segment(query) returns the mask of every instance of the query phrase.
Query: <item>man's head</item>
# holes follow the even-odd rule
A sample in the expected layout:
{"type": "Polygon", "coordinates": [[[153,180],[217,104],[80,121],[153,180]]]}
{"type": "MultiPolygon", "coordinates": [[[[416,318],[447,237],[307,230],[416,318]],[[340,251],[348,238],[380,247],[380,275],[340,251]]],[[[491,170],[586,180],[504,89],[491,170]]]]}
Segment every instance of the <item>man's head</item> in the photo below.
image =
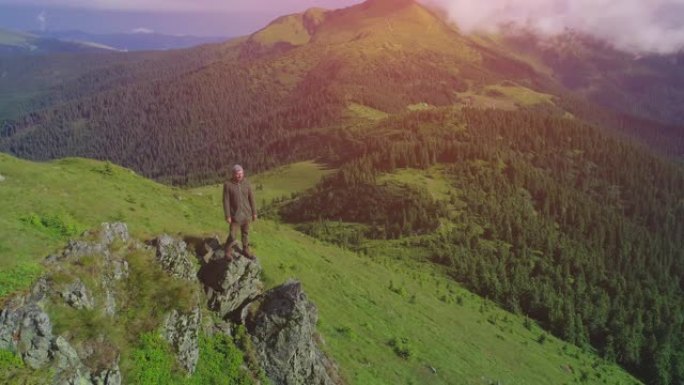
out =
{"type": "Polygon", "coordinates": [[[242,167],[238,164],[237,164],[233,166],[232,171],[233,179],[240,181],[244,178],[244,171],[242,167]]]}

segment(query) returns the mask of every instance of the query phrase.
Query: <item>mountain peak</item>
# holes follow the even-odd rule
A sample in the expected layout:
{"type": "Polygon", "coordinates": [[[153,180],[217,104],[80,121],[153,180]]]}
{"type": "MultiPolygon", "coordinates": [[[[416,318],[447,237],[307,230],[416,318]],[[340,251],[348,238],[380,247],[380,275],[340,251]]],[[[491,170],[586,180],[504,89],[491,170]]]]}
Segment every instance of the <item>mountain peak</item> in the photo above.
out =
{"type": "Polygon", "coordinates": [[[392,11],[409,6],[416,5],[418,3],[414,0],[367,0],[359,6],[369,8],[374,8],[388,11],[392,11]]]}
{"type": "Polygon", "coordinates": [[[329,11],[315,8],[302,13],[280,17],[261,30],[252,35],[242,51],[249,56],[266,52],[280,51],[315,43],[334,44],[371,39],[377,42],[399,41],[412,42],[419,36],[424,40],[444,40],[444,32],[451,30],[437,16],[414,0],[368,0],[362,3],[348,7],[329,11]]]}

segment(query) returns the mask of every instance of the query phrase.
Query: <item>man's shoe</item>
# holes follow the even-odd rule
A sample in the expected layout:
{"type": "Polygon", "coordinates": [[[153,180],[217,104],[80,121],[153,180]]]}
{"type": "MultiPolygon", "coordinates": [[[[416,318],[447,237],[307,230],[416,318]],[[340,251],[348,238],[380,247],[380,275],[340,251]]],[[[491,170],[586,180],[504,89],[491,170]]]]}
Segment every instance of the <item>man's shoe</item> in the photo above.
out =
{"type": "Polygon", "coordinates": [[[253,260],[256,258],[254,254],[253,254],[248,246],[243,248],[243,255],[247,258],[251,260],[253,260]]]}
{"type": "Polygon", "coordinates": [[[234,247],[236,246],[236,242],[235,241],[225,245],[224,250],[225,255],[224,258],[229,262],[233,260],[232,254],[233,254],[234,247]]]}

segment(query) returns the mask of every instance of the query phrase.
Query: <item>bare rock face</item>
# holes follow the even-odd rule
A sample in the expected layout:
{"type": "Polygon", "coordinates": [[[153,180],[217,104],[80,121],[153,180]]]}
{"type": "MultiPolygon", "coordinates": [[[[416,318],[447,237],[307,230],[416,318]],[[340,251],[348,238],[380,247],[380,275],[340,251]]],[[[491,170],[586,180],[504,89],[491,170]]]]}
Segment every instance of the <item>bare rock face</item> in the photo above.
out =
{"type": "Polygon", "coordinates": [[[157,259],[165,271],[169,272],[172,276],[188,280],[195,280],[197,271],[191,261],[192,256],[187,249],[187,244],[182,240],[174,238],[168,235],[162,235],[155,240],[157,251],[157,259]]]}
{"type": "Polygon", "coordinates": [[[208,299],[208,307],[217,313],[223,319],[230,319],[236,321],[243,321],[242,311],[263,292],[263,284],[260,279],[262,268],[258,261],[248,259],[234,252],[230,262],[225,259],[224,253],[219,244],[210,240],[206,247],[210,249],[208,262],[204,264],[198,273],[198,277],[205,287],[208,299]]]}
{"type": "Polygon", "coordinates": [[[178,361],[188,374],[194,373],[199,357],[199,335],[201,324],[201,312],[199,307],[188,314],[183,314],[175,310],[166,316],[164,323],[164,329],[163,333],[166,340],[169,342],[175,353],[178,361]]]}
{"type": "Polygon", "coordinates": [[[79,279],[78,279],[70,285],[64,290],[60,293],[65,302],[76,309],[86,309],[90,310],[94,308],[95,304],[92,296],[87,288],[83,282],[79,279]]]}
{"type": "Polygon", "coordinates": [[[266,374],[275,384],[290,385],[309,384],[322,385],[335,384],[330,373],[335,371],[334,366],[317,347],[315,341],[315,327],[317,320],[317,310],[314,304],[308,300],[302,289],[301,284],[297,281],[289,281],[284,284],[265,293],[262,304],[254,318],[248,321],[248,327],[261,362],[266,374]]]}
{"type": "MultiPolygon", "coordinates": [[[[106,369],[98,373],[92,373],[82,362],[77,352],[64,337],[53,335],[52,325],[48,315],[43,311],[39,305],[31,300],[32,294],[14,301],[14,305],[20,305],[16,308],[8,307],[0,312],[0,349],[15,351],[21,356],[25,364],[34,369],[52,367],[55,374],[52,383],[56,385],[121,385],[121,377],[118,367],[118,363],[113,363],[111,369],[106,369]]],[[[32,291],[36,292],[35,286],[32,291]]]]}
{"type": "Polygon", "coordinates": [[[79,368],[81,365],[81,361],[76,351],[68,342],[64,337],[58,336],[53,343],[53,359],[58,370],[67,370],[73,368],[79,368]]]}
{"type": "MultiPolygon", "coordinates": [[[[77,350],[62,336],[54,335],[51,321],[48,315],[43,309],[46,302],[60,299],[77,310],[93,310],[97,305],[91,289],[80,278],[76,278],[71,284],[59,285],[42,276],[36,282],[28,294],[16,296],[10,299],[0,314],[0,348],[16,352],[20,355],[27,366],[35,369],[50,368],[54,374],[52,383],[56,385],[121,385],[122,379],[118,364],[118,359],[95,372],[85,366],[77,350]]],[[[51,271],[65,271],[65,266],[72,263],[79,264],[85,256],[95,258],[103,273],[99,283],[107,294],[109,310],[105,310],[106,314],[114,316],[115,304],[113,293],[115,282],[128,276],[128,264],[124,259],[115,255],[111,249],[116,241],[128,242],[130,238],[125,223],[103,223],[98,232],[85,232],[82,240],[71,240],[61,252],[47,257],[46,263],[51,271]]]]}
{"type": "Polygon", "coordinates": [[[210,293],[209,298],[209,307],[218,313],[221,318],[242,318],[239,314],[241,309],[258,297],[261,293],[263,285],[259,279],[259,276],[262,269],[258,263],[242,258],[234,261],[228,264],[223,278],[219,284],[219,289],[210,293]]]}
{"type": "Polygon", "coordinates": [[[113,223],[102,223],[100,231],[100,243],[106,245],[110,245],[118,239],[124,242],[128,242],[130,238],[127,226],[125,223],[119,222],[113,223]]]}
{"type": "Polygon", "coordinates": [[[118,365],[116,365],[109,369],[104,370],[96,374],[91,374],[89,383],[93,385],[121,385],[122,381],[121,373],[118,365]]]}
{"type": "Polygon", "coordinates": [[[50,360],[52,343],[53,339],[51,322],[47,314],[35,304],[31,304],[18,310],[17,313],[21,320],[17,326],[16,332],[19,338],[15,348],[21,355],[25,363],[32,368],[37,369],[45,367],[50,360]]]}

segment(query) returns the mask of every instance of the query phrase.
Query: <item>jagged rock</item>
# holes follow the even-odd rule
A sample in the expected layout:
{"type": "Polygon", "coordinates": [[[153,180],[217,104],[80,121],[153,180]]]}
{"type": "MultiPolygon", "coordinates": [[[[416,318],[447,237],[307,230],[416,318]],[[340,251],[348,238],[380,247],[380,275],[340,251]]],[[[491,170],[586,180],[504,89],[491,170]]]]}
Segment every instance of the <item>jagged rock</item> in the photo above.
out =
{"type": "Polygon", "coordinates": [[[61,371],[54,376],[52,383],[54,385],[91,385],[90,378],[90,373],[85,369],[77,368],[67,370],[65,371],[61,371]]]}
{"type": "Polygon", "coordinates": [[[69,369],[78,370],[82,365],[81,361],[76,351],[68,342],[65,338],[59,336],[54,341],[51,350],[52,359],[54,360],[58,371],[64,371],[69,369]]]}
{"type": "Polygon", "coordinates": [[[122,381],[121,373],[118,365],[116,365],[109,369],[101,371],[95,375],[91,375],[90,380],[90,384],[95,385],[120,385],[122,381]]]}
{"type": "Polygon", "coordinates": [[[332,364],[318,348],[315,343],[315,327],[317,319],[317,310],[314,304],[309,301],[302,290],[301,285],[298,281],[289,281],[284,284],[271,290],[265,294],[262,304],[253,319],[249,320],[248,327],[261,363],[268,377],[277,385],[297,385],[306,384],[324,385],[335,384],[327,370],[334,371],[332,364]]]}
{"type": "Polygon", "coordinates": [[[126,224],[121,222],[117,222],[113,223],[102,223],[100,233],[100,243],[108,246],[112,244],[115,240],[119,239],[125,242],[129,242],[129,236],[128,229],[126,224]]]}
{"type": "Polygon", "coordinates": [[[122,381],[122,377],[118,365],[114,365],[111,369],[107,369],[95,374],[90,373],[85,367],[78,368],[68,372],[61,372],[56,375],[53,381],[53,385],[121,385],[122,381]]]}
{"type": "Polygon", "coordinates": [[[64,290],[60,293],[65,302],[76,309],[93,309],[95,305],[93,297],[89,292],[87,288],[83,282],[79,279],[78,279],[70,285],[64,290]]]}
{"type": "Polygon", "coordinates": [[[120,280],[128,277],[129,267],[127,261],[123,260],[111,260],[111,275],[114,280],[120,280]]]}
{"type": "Polygon", "coordinates": [[[39,367],[43,364],[44,359],[47,355],[52,337],[52,328],[48,315],[36,304],[47,296],[48,286],[46,278],[41,276],[27,295],[17,296],[9,299],[0,313],[0,349],[16,351],[27,357],[39,367]]]}
{"type": "Polygon", "coordinates": [[[37,303],[45,299],[50,290],[50,286],[45,276],[41,276],[32,287],[28,298],[25,298],[26,302],[31,303],[37,303]]]}
{"type": "Polygon", "coordinates": [[[47,314],[35,304],[30,304],[19,310],[22,314],[21,321],[18,332],[19,339],[17,345],[17,350],[21,355],[25,363],[30,367],[34,369],[42,368],[47,365],[50,359],[50,352],[52,345],[52,326],[49,318],[47,314]]]}
{"type": "Polygon", "coordinates": [[[166,316],[164,323],[164,336],[173,348],[176,354],[178,361],[188,374],[194,373],[199,356],[199,334],[201,323],[201,312],[199,308],[195,308],[190,314],[183,314],[175,310],[166,316]]]}
{"type": "Polygon", "coordinates": [[[26,365],[34,369],[44,368],[49,365],[54,368],[55,377],[52,384],[59,385],[90,385],[90,374],[83,364],[76,351],[65,338],[59,336],[55,337],[52,333],[52,327],[49,317],[36,302],[31,302],[37,297],[43,298],[46,289],[47,281],[41,277],[28,295],[14,298],[11,302],[13,306],[8,307],[0,312],[0,349],[12,350],[19,353],[26,365]]]}
{"type": "MultiPolygon", "coordinates": [[[[97,241],[74,240],[70,240],[67,246],[61,254],[48,256],[47,263],[54,263],[67,258],[73,258],[77,259],[85,256],[96,255],[103,255],[108,257],[110,253],[109,247],[114,241],[118,239],[124,242],[128,242],[130,238],[126,223],[117,222],[113,223],[102,223],[99,231],[94,232],[100,236],[97,241]]],[[[92,235],[92,231],[86,231],[82,236],[86,236],[92,235]]]]}
{"type": "Polygon", "coordinates": [[[67,246],[61,256],[50,256],[48,262],[53,262],[68,258],[72,258],[77,259],[85,256],[96,255],[103,255],[109,252],[107,245],[100,243],[96,243],[79,240],[69,240],[67,246]]]}
{"type": "Polygon", "coordinates": [[[236,314],[238,319],[242,309],[261,294],[263,285],[259,278],[263,267],[256,261],[252,261],[246,258],[237,258],[229,262],[222,258],[218,258],[203,266],[198,275],[205,286],[209,298],[208,303],[209,308],[217,312],[221,318],[231,317],[236,314]]]}
{"type": "Polygon", "coordinates": [[[16,346],[16,342],[15,338],[19,328],[19,324],[21,321],[21,316],[19,312],[7,308],[0,311],[0,350],[15,350],[16,346]]]}
{"type": "Polygon", "coordinates": [[[192,263],[190,254],[187,250],[187,244],[182,240],[176,239],[168,235],[163,235],[158,237],[156,241],[157,253],[157,259],[165,270],[175,277],[193,281],[196,277],[196,270],[192,263]]]}
{"type": "Polygon", "coordinates": [[[115,293],[115,286],[113,281],[119,281],[127,277],[129,273],[128,261],[111,257],[109,258],[105,258],[105,264],[103,277],[101,285],[105,295],[104,304],[104,311],[106,315],[113,316],[116,314],[117,304],[115,293]]]}

